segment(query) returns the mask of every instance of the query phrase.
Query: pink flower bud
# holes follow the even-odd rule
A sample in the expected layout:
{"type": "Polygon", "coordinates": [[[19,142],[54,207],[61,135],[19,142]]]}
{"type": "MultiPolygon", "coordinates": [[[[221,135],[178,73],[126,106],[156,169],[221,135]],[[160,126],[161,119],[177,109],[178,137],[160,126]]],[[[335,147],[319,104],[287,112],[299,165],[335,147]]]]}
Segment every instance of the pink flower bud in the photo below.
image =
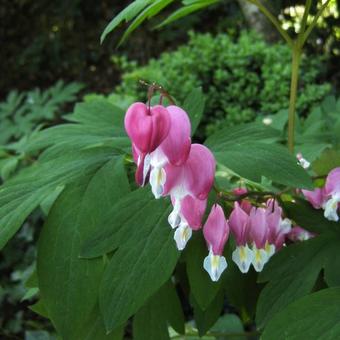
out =
{"type": "Polygon", "coordinates": [[[217,203],[212,208],[207,220],[204,226],[203,231],[205,239],[209,247],[212,251],[214,255],[222,255],[223,253],[224,247],[229,235],[229,226],[225,218],[223,210],[217,203]]]}
{"type": "Polygon", "coordinates": [[[253,207],[250,213],[249,218],[249,236],[251,241],[255,244],[257,249],[265,248],[266,243],[268,238],[268,225],[267,221],[266,210],[263,208],[259,208],[253,207]]]}
{"type": "Polygon", "coordinates": [[[230,228],[235,238],[236,242],[238,246],[242,246],[246,245],[248,238],[248,223],[249,217],[247,213],[241,208],[238,202],[234,202],[234,208],[229,218],[229,222],[230,228]]]}
{"type": "Polygon", "coordinates": [[[317,188],[312,191],[304,190],[302,190],[303,195],[305,196],[308,201],[312,204],[315,209],[320,209],[324,203],[325,199],[324,190],[323,188],[317,188]]]}

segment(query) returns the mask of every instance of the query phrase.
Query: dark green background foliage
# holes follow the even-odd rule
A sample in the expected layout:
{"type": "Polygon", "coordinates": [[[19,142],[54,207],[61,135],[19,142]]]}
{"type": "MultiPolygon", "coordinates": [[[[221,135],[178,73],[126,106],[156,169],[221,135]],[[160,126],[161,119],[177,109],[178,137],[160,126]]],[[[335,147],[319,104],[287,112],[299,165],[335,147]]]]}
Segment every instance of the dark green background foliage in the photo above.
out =
{"type": "MultiPolygon", "coordinates": [[[[147,66],[134,68],[122,76],[122,84],[117,87],[118,93],[133,95],[140,99],[145,101],[145,89],[137,82],[141,79],[159,82],[178,100],[182,100],[193,87],[201,86],[206,94],[205,123],[209,127],[200,134],[208,134],[218,126],[224,124],[233,125],[254,120],[257,115],[264,115],[273,114],[288,107],[290,79],[290,61],[291,57],[289,48],[282,44],[270,45],[254,34],[243,32],[238,39],[233,39],[223,33],[214,37],[208,34],[203,35],[191,34],[191,38],[188,44],[180,47],[177,51],[162,54],[159,59],[151,60],[147,66]]],[[[323,71],[321,58],[316,57],[310,58],[303,58],[300,87],[300,94],[297,105],[297,109],[300,114],[306,114],[311,107],[325,96],[332,89],[329,83],[318,84],[323,71]]]]}
{"type": "Polygon", "coordinates": [[[0,41],[3,42],[0,52],[0,98],[4,98],[10,89],[29,90],[35,87],[45,87],[51,85],[61,78],[67,81],[80,81],[86,83],[89,89],[93,91],[110,92],[120,79],[120,63],[115,62],[117,56],[127,56],[142,63],[146,63],[150,57],[157,57],[161,51],[170,50],[179,44],[187,41],[187,29],[192,28],[199,31],[216,31],[227,28],[234,30],[242,24],[243,20],[237,4],[234,0],[228,0],[222,5],[210,7],[206,13],[199,13],[179,22],[160,31],[153,31],[154,23],[145,24],[143,29],[135,32],[129,43],[118,51],[113,41],[118,39],[123,31],[119,30],[100,46],[100,36],[108,21],[131,1],[121,0],[102,0],[94,2],[90,0],[62,0],[58,1],[40,0],[13,0],[1,2],[0,13],[0,41]],[[205,26],[201,26],[201,19],[205,22],[205,26]]]}

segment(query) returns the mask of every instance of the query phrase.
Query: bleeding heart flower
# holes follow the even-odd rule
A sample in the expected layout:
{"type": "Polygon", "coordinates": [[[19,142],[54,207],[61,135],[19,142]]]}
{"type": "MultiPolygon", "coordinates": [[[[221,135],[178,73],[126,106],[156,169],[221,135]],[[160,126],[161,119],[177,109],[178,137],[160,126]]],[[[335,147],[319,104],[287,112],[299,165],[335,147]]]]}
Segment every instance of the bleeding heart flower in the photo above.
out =
{"type": "Polygon", "coordinates": [[[324,189],[322,188],[317,188],[312,191],[306,190],[301,190],[303,194],[306,198],[312,205],[315,209],[320,209],[324,204],[324,199],[325,201],[324,194],[324,189]]]}
{"type": "Polygon", "coordinates": [[[165,168],[167,179],[164,188],[163,196],[170,194],[175,200],[184,198],[187,194],[202,200],[207,198],[214,182],[215,166],[216,166],[214,156],[208,148],[200,144],[192,144],[191,147],[188,159],[182,166],[173,166],[172,164],[168,164],[165,168]]]}
{"type": "Polygon", "coordinates": [[[337,211],[340,205],[340,167],[334,169],[328,174],[324,190],[324,193],[327,198],[323,204],[324,212],[324,216],[329,220],[338,222],[339,218],[337,211]]]}
{"type": "Polygon", "coordinates": [[[316,209],[324,208],[324,215],[328,220],[337,222],[340,219],[337,212],[340,206],[340,167],[339,167],[332,170],[328,175],[326,179],[326,183],[324,188],[317,188],[312,191],[302,190],[303,194],[312,205],[316,209]]]}
{"type": "Polygon", "coordinates": [[[170,116],[168,111],[165,107],[158,105],[150,108],[145,103],[134,103],[129,108],[126,113],[124,122],[126,131],[132,142],[135,148],[141,154],[138,156],[137,165],[136,180],[139,185],[144,185],[145,179],[144,175],[148,173],[148,169],[150,165],[149,155],[164,141],[168,134],[170,129],[170,116]]]}
{"type": "Polygon", "coordinates": [[[207,220],[204,226],[203,231],[205,239],[208,245],[209,251],[209,255],[205,258],[203,266],[204,268],[209,274],[213,282],[214,281],[218,281],[220,277],[223,272],[227,267],[227,263],[225,257],[221,254],[223,254],[224,247],[229,235],[229,226],[225,218],[223,210],[217,203],[212,208],[207,220]]]}
{"type": "MultiPolygon", "coordinates": [[[[174,228],[178,227],[175,232],[174,237],[178,249],[183,251],[188,241],[192,235],[192,230],[199,230],[202,226],[202,220],[205,210],[206,210],[207,200],[200,200],[189,195],[186,195],[181,201],[180,207],[177,202],[177,207],[175,207],[173,212],[169,216],[169,221],[170,225],[174,228]],[[179,213],[176,209],[180,209],[179,213]]],[[[177,201],[173,200],[175,206],[177,201]]]]}
{"type": "Polygon", "coordinates": [[[175,166],[179,166],[185,163],[189,155],[191,144],[191,126],[189,118],[186,112],[180,108],[174,105],[167,107],[168,112],[170,113],[171,127],[167,137],[151,155],[150,162],[151,167],[150,180],[150,184],[155,198],[159,198],[163,195],[164,187],[166,180],[166,173],[164,169],[168,163],[175,166]]]}
{"type": "Polygon", "coordinates": [[[315,236],[315,234],[308,231],[298,226],[296,226],[291,229],[292,230],[288,233],[287,238],[290,240],[294,242],[299,241],[305,241],[315,236]]]}
{"type": "Polygon", "coordinates": [[[282,219],[282,208],[278,204],[276,200],[271,199],[267,201],[267,206],[266,210],[268,227],[268,241],[266,246],[266,250],[269,258],[276,252],[282,248],[284,244],[286,235],[291,231],[291,222],[288,218],[282,219]]]}
{"type": "Polygon", "coordinates": [[[262,271],[263,268],[269,259],[268,254],[266,248],[268,237],[268,226],[266,213],[266,209],[253,207],[250,213],[249,218],[249,237],[253,244],[253,249],[254,257],[252,262],[254,269],[258,272],[262,271]]]}
{"type": "Polygon", "coordinates": [[[253,260],[254,256],[253,251],[249,248],[247,244],[248,238],[248,230],[249,216],[240,206],[238,202],[234,202],[234,208],[229,218],[229,222],[230,228],[235,238],[237,246],[232,255],[232,259],[237,265],[242,273],[247,273],[253,260]]]}

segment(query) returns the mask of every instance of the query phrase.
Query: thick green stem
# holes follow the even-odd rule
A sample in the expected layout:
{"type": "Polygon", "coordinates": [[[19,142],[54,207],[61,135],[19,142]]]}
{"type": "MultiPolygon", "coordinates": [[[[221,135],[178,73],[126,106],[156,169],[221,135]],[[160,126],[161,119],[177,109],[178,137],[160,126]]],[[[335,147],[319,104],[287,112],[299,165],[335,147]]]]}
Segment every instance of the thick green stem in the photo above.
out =
{"type": "Polygon", "coordinates": [[[294,144],[295,122],[295,117],[296,105],[298,86],[299,72],[299,68],[301,56],[301,48],[299,43],[295,42],[292,52],[292,64],[291,75],[290,98],[289,102],[288,125],[288,145],[290,152],[294,153],[294,144]]]}

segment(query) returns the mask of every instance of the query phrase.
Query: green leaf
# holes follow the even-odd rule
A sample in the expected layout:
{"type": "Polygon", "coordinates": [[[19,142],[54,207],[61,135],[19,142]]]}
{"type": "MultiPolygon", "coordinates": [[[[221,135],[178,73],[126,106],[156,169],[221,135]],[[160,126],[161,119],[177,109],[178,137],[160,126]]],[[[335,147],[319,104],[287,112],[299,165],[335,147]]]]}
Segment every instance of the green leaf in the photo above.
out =
{"type": "Polygon", "coordinates": [[[203,263],[204,259],[208,254],[207,246],[203,237],[201,233],[194,235],[193,239],[189,243],[185,255],[186,265],[186,269],[188,277],[190,287],[190,291],[201,310],[206,310],[218,293],[221,287],[222,279],[217,282],[213,282],[210,278],[208,273],[203,269],[203,263]]]}
{"type": "Polygon", "coordinates": [[[192,4],[190,4],[181,8],[177,10],[173,13],[165,20],[159,25],[155,28],[160,28],[173,22],[194,12],[216,3],[220,1],[218,0],[206,0],[202,1],[196,1],[192,4]]]}
{"type": "Polygon", "coordinates": [[[216,152],[231,148],[236,144],[240,144],[254,141],[255,142],[271,142],[277,140],[278,138],[279,131],[270,127],[266,126],[261,123],[250,123],[232,127],[226,127],[218,131],[214,134],[210,136],[205,142],[205,144],[216,152]]]}
{"type": "Polygon", "coordinates": [[[124,326],[118,328],[109,334],[107,334],[100,312],[99,307],[96,305],[92,312],[92,314],[90,318],[91,322],[87,323],[80,331],[80,332],[75,335],[76,339],[87,340],[123,340],[124,332],[124,326]]]}
{"type": "Polygon", "coordinates": [[[235,336],[235,334],[239,334],[244,332],[243,324],[238,316],[234,314],[226,314],[222,316],[221,316],[213,326],[210,330],[213,334],[215,332],[219,333],[223,333],[227,335],[226,336],[220,337],[221,336],[216,337],[216,340],[224,340],[227,336],[228,338],[228,332],[231,336],[232,334],[232,339],[237,340],[245,340],[248,338],[244,336],[235,336]]]}
{"type": "Polygon", "coordinates": [[[134,1],[116,16],[111,20],[111,21],[106,27],[102,34],[100,39],[102,43],[107,35],[115,29],[121,22],[125,21],[129,21],[135,17],[140,12],[150,3],[153,1],[149,0],[137,0],[135,1],[134,1]]]}
{"type": "Polygon", "coordinates": [[[282,340],[286,339],[295,340],[305,339],[314,340],[334,340],[340,338],[340,288],[333,288],[325,289],[302,298],[290,304],[273,318],[268,324],[263,333],[260,339],[267,340],[282,340]]]}
{"type": "Polygon", "coordinates": [[[286,214],[288,218],[292,220],[298,225],[308,230],[319,234],[331,231],[331,230],[335,231],[340,230],[339,223],[330,221],[325,218],[322,209],[317,210],[313,208],[310,203],[301,199],[295,199],[295,203],[289,202],[284,202],[284,209],[286,214]]]}
{"type": "Polygon", "coordinates": [[[256,283],[257,277],[257,273],[251,268],[249,272],[245,275],[246,274],[241,273],[237,266],[235,265],[230,256],[228,259],[228,267],[226,271],[225,280],[225,292],[227,299],[230,304],[238,309],[242,318],[243,322],[248,322],[253,319],[255,313],[255,309],[258,297],[262,286],[256,283]]]}
{"type": "Polygon", "coordinates": [[[137,190],[138,194],[129,195],[115,216],[115,228],[120,228],[124,232],[118,236],[119,242],[115,238],[115,243],[111,248],[112,250],[119,246],[118,250],[114,254],[105,272],[101,283],[99,301],[101,310],[107,330],[110,331],[121,325],[141,307],[147,299],[159,289],[169,278],[177,262],[179,254],[173,240],[173,232],[166,221],[170,212],[168,200],[150,200],[149,196],[139,194],[145,190],[137,190]],[[141,196],[138,205],[134,203],[137,195],[141,196]],[[136,206],[141,207],[136,210],[136,206]]]}
{"type": "Polygon", "coordinates": [[[300,153],[302,154],[303,158],[304,158],[311,163],[317,159],[319,158],[323,151],[331,146],[331,144],[316,142],[314,143],[309,143],[297,144],[295,147],[295,154],[300,153]]]}
{"type": "Polygon", "coordinates": [[[123,195],[130,191],[122,160],[116,158],[108,162],[97,171],[94,176],[86,177],[78,184],[67,187],[59,197],[53,207],[41,234],[38,250],[38,278],[41,295],[49,316],[63,339],[76,339],[77,335],[91,319],[92,312],[95,307],[98,296],[98,286],[104,267],[103,259],[88,260],[79,258],[80,248],[83,239],[87,238],[100,223],[103,213],[123,195]]]}
{"type": "Polygon", "coordinates": [[[201,337],[206,334],[209,329],[215,324],[220,315],[223,308],[224,302],[224,293],[221,289],[216,296],[205,310],[201,309],[192,295],[190,299],[194,309],[194,317],[197,328],[201,337]]]}
{"type": "Polygon", "coordinates": [[[126,235],[132,236],[139,232],[139,226],[141,219],[146,224],[151,225],[157,222],[159,216],[156,214],[152,214],[152,210],[159,207],[159,203],[155,201],[149,187],[145,187],[134,191],[125,196],[104,213],[101,225],[99,225],[84,243],[81,252],[81,256],[85,258],[92,258],[104,255],[117,249],[123,242],[127,240],[126,235]],[[135,224],[135,228],[130,227],[135,224]]]}
{"type": "Polygon", "coordinates": [[[40,161],[22,171],[16,176],[6,182],[0,189],[0,250],[20,227],[30,213],[53,192],[55,191],[57,187],[68,183],[85,174],[90,174],[98,168],[102,164],[112,158],[112,149],[103,149],[69,152],[65,152],[46,162],[40,161]]]}
{"type": "Polygon", "coordinates": [[[191,91],[188,95],[184,101],[183,105],[183,109],[188,113],[191,123],[191,133],[193,136],[203,116],[204,111],[205,103],[206,100],[201,87],[200,87],[191,91]]]}
{"type": "Polygon", "coordinates": [[[141,340],[148,339],[152,340],[165,339],[169,339],[167,320],[169,321],[177,332],[184,334],[184,317],[177,294],[172,283],[169,280],[157,293],[152,296],[142,308],[138,311],[134,317],[133,329],[134,339],[136,340],[140,339],[141,340]]]}
{"type": "Polygon", "coordinates": [[[19,161],[17,157],[12,157],[2,164],[1,169],[1,177],[3,181],[7,180],[16,169],[19,161]]]}
{"type": "Polygon", "coordinates": [[[313,170],[319,175],[326,175],[333,169],[340,166],[340,150],[334,149],[326,149],[322,154],[320,158],[313,163],[313,170]]]}
{"type": "Polygon", "coordinates": [[[254,143],[236,144],[227,148],[223,151],[214,152],[218,163],[230,169],[240,176],[253,181],[260,182],[262,176],[272,180],[277,183],[293,187],[300,188],[313,189],[312,181],[307,172],[302,167],[298,165],[295,157],[290,154],[287,149],[281,146],[255,142],[254,143]]]}
{"type": "Polygon", "coordinates": [[[150,5],[146,8],[137,16],[124,33],[118,45],[119,46],[124,42],[131,33],[147,19],[149,19],[160,12],[163,9],[173,2],[175,0],[155,0],[150,3],[150,5]]]}
{"type": "Polygon", "coordinates": [[[265,267],[259,278],[260,282],[269,281],[261,293],[257,306],[256,320],[259,327],[263,327],[273,316],[293,301],[309,293],[313,288],[321,270],[324,269],[325,274],[324,278],[328,285],[333,286],[340,285],[340,280],[337,274],[340,269],[340,254],[338,250],[340,246],[339,234],[327,233],[306,241],[291,245],[283,249],[274,256],[265,267]]]}

